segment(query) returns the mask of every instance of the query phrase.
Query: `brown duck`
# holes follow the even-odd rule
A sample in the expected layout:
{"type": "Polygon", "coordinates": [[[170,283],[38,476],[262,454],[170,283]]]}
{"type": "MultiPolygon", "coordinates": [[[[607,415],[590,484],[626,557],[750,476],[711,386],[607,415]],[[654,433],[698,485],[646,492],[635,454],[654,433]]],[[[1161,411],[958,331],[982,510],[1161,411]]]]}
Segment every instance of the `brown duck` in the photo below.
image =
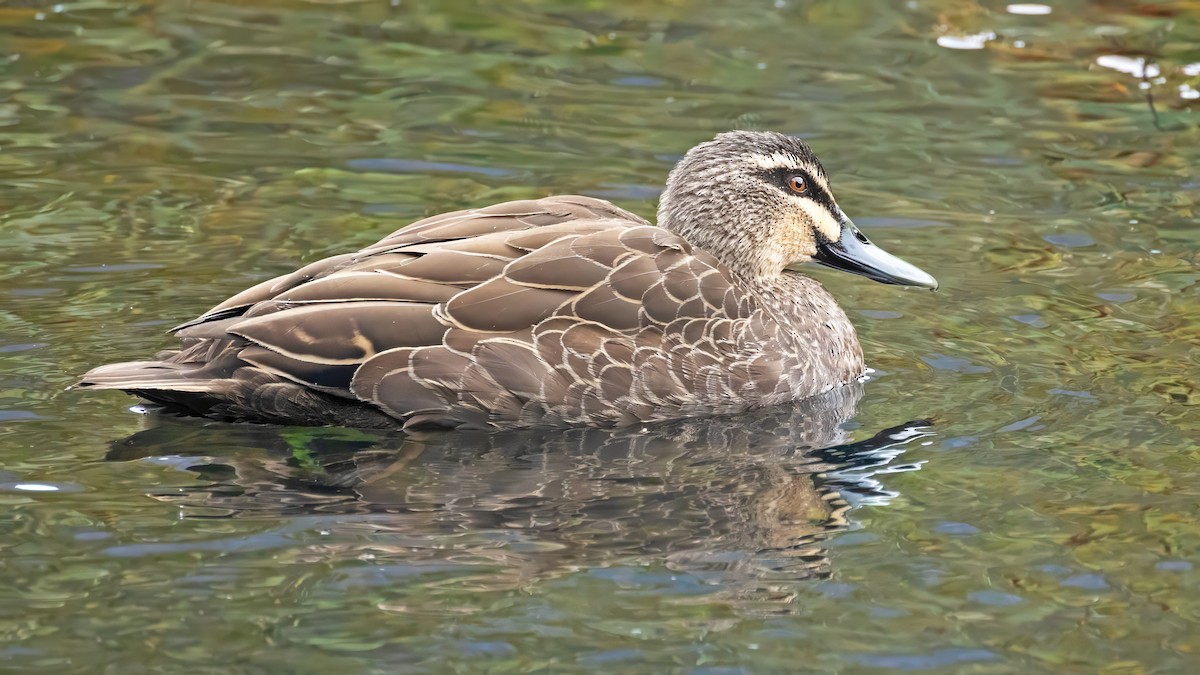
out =
{"type": "Polygon", "coordinates": [[[823,167],[803,141],[773,132],[727,132],[690,150],[670,173],[655,225],[606,201],[580,196],[556,196],[443,214],[416,222],[359,251],[328,258],[247,289],[172,331],[183,344],[148,361],[111,364],[87,372],[79,387],[123,390],[181,413],[227,420],[292,424],[495,429],[563,425],[615,426],[700,415],[729,413],[806,398],[857,380],[864,374],[863,356],[853,326],[827,290],[798,270],[812,260],[885,283],[936,288],[934,277],[872,245],[835,203],[823,167]]]}

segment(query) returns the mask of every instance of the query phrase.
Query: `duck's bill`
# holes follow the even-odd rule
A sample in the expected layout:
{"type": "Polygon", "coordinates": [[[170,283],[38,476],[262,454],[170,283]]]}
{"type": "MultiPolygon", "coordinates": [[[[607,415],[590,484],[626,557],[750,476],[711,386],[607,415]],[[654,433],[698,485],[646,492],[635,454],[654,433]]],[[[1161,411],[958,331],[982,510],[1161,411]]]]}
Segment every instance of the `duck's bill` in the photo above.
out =
{"type": "Polygon", "coordinates": [[[938,286],[936,279],[917,267],[887,252],[871,243],[852,223],[847,222],[842,227],[839,241],[824,243],[818,247],[814,260],[826,266],[866,277],[875,281],[887,284],[920,287],[936,290],[938,286]]]}

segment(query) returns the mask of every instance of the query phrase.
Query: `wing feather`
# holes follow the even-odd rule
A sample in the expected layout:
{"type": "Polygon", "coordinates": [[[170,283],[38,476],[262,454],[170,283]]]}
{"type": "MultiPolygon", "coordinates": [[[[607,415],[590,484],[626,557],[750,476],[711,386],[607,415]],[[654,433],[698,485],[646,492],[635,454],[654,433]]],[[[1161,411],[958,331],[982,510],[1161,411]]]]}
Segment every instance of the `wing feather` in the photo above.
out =
{"type": "Polygon", "coordinates": [[[300,360],[333,366],[360,363],[377,353],[399,346],[420,346],[439,343],[447,328],[433,316],[431,305],[422,303],[362,301],[305,305],[244,320],[227,330],[230,334],[239,336],[272,350],[300,360]]]}
{"type": "Polygon", "coordinates": [[[253,419],[257,400],[266,419],[277,419],[288,406],[305,408],[306,419],[326,421],[331,400],[357,401],[408,426],[489,427],[552,423],[619,424],[704,410],[702,398],[729,398],[739,391],[768,395],[758,378],[775,376],[781,365],[768,359],[726,363],[722,355],[771,338],[754,300],[738,292],[725,268],[709,255],[692,250],[681,238],[603,200],[575,195],[511,202],[434,216],[405,227],[354,253],[327,258],[249,288],[175,329],[185,348],[165,360],[94,372],[97,386],[154,387],[236,399],[224,407],[239,419],[253,419]],[[223,378],[219,386],[195,379],[205,372],[223,378]]]}

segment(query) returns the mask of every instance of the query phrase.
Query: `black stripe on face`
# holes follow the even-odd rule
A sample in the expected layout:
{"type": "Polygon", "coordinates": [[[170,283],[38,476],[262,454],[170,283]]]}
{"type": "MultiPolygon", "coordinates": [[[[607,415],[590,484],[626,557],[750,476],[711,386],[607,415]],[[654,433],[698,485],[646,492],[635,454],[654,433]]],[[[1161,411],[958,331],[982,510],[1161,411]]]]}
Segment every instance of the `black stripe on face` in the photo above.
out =
{"type": "MultiPolygon", "coordinates": [[[[831,193],[817,182],[811,172],[803,169],[781,168],[762,172],[762,176],[765,181],[774,185],[789,195],[810,199],[836,217],[837,209],[831,193]],[[807,190],[802,194],[794,192],[787,184],[787,178],[796,175],[802,176],[807,184],[807,190]]],[[[818,228],[814,228],[814,232],[819,244],[833,243],[818,228]]]]}

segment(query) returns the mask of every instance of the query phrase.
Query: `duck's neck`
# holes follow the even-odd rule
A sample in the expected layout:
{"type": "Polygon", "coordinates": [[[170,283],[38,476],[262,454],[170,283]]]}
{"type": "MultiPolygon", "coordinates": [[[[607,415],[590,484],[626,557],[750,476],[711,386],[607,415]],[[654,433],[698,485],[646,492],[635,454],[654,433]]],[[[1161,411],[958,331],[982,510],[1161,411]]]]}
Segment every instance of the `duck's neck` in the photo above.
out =
{"type": "Polygon", "coordinates": [[[739,278],[755,278],[770,274],[784,266],[782,260],[775,260],[780,249],[773,241],[768,212],[771,204],[761,204],[750,198],[743,199],[735,205],[722,200],[723,195],[705,191],[690,191],[686,186],[680,185],[677,171],[673,171],[659,205],[657,222],[659,226],[677,234],[694,247],[710,253],[739,278]]]}
{"type": "Polygon", "coordinates": [[[845,383],[861,378],[865,368],[862,350],[854,327],[833,296],[816,280],[795,272],[786,272],[769,279],[760,279],[749,282],[761,297],[763,306],[785,330],[784,341],[792,343],[784,347],[809,363],[806,367],[823,371],[825,381],[845,383]]]}

